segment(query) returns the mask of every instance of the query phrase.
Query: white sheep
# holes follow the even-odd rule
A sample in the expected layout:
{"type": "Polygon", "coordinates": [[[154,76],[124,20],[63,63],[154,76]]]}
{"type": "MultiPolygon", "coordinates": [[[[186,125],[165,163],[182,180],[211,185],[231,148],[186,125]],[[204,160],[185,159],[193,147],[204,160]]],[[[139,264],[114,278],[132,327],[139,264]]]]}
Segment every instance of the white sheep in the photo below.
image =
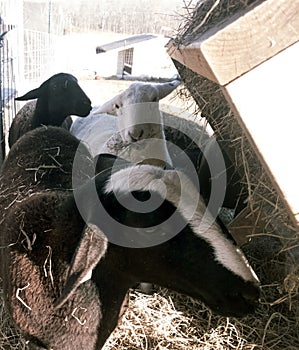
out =
{"type": "Polygon", "coordinates": [[[165,141],[165,135],[163,129],[163,122],[161,113],[159,109],[159,101],[168,95],[180,85],[181,80],[174,80],[170,82],[157,84],[143,83],[133,83],[124,91],[99,107],[95,107],[85,121],[81,119],[76,119],[70,129],[71,133],[88,145],[93,156],[103,153],[108,153],[117,155],[133,163],[140,163],[145,162],[156,165],[172,164],[171,159],[165,141]]]}

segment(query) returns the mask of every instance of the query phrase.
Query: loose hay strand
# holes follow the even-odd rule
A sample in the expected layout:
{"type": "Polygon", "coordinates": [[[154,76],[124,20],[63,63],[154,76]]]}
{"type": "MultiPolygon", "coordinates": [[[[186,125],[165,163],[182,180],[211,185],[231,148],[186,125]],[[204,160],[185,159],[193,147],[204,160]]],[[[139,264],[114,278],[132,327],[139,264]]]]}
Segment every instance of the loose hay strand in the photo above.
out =
{"type": "Polygon", "coordinates": [[[77,311],[79,310],[83,310],[85,312],[88,310],[85,308],[79,307],[75,307],[72,312],[71,315],[81,326],[84,326],[86,322],[86,319],[82,321],[79,318],[76,314],[77,311]]]}
{"type": "Polygon", "coordinates": [[[29,281],[28,283],[25,287],[19,288],[17,288],[16,294],[16,298],[29,310],[31,311],[32,309],[31,307],[27,305],[23,299],[19,296],[20,292],[26,289],[30,286],[30,285],[29,281]]]}
{"type": "Polygon", "coordinates": [[[192,28],[192,33],[193,33],[197,32],[199,28],[200,28],[205,24],[207,20],[210,15],[219,4],[220,2],[220,0],[216,0],[212,5],[210,9],[207,12],[205,16],[201,22],[193,29],[192,28]]]}
{"type": "Polygon", "coordinates": [[[49,274],[49,276],[51,283],[52,287],[54,287],[54,280],[52,272],[52,249],[51,247],[47,245],[46,247],[48,250],[48,254],[46,258],[43,266],[44,272],[46,278],[47,278],[49,274]],[[49,272],[47,272],[47,263],[49,266],[49,272]]]}

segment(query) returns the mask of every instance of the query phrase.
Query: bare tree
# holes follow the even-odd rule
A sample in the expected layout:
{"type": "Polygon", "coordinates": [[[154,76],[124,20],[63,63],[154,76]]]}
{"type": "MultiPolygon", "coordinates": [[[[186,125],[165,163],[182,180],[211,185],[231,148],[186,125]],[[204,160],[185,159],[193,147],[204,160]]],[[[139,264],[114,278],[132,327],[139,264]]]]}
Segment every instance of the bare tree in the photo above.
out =
{"type": "Polygon", "coordinates": [[[160,33],[162,27],[167,26],[176,29],[180,20],[178,13],[182,10],[183,4],[183,0],[153,0],[150,2],[147,0],[93,0],[86,1],[82,0],[65,0],[60,3],[63,8],[64,16],[69,19],[67,29],[71,31],[110,31],[129,34],[149,32],[156,33],[160,33]]]}

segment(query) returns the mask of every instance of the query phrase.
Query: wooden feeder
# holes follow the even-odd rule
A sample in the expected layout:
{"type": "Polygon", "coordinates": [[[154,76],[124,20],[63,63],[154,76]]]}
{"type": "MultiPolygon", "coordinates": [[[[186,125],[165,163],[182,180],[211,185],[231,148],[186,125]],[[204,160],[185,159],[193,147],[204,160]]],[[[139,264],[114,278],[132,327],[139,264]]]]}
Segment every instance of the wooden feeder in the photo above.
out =
{"type": "MultiPolygon", "coordinates": [[[[268,187],[273,195],[273,188],[277,194],[277,202],[281,203],[288,217],[279,216],[292,232],[298,230],[299,214],[299,167],[298,163],[299,141],[299,110],[298,106],[299,94],[298,84],[299,72],[299,0],[267,0],[255,2],[229,17],[211,26],[206,30],[200,30],[206,23],[221,1],[214,1],[203,19],[189,31],[188,40],[172,41],[168,43],[168,53],[174,61],[188,88],[214,129],[217,137],[221,139],[231,137],[227,131],[229,125],[235,125],[239,130],[234,136],[234,140],[244,134],[253,155],[242,169],[248,183],[243,186],[252,186],[250,195],[252,199],[257,198],[259,190],[254,174],[256,168],[260,168],[269,179],[268,187]],[[192,74],[198,78],[196,87],[188,77],[192,74]],[[216,107],[222,104],[222,113],[216,107]],[[207,94],[207,86],[212,88],[207,94]],[[193,32],[192,42],[189,38],[193,32]]],[[[257,200],[242,213],[231,223],[232,229],[245,228],[246,234],[261,233],[261,229],[270,231],[269,210],[257,208],[261,202],[257,200]]],[[[232,147],[227,151],[234,162],[245,157],[238,143],[232,142],[232,147]]],[[[264,204],[268,202],[273,206],[273,200],[263,193],[264,204]]],[[[239,241],[243,242],[245,237],[239,237],[239,241]]]]}

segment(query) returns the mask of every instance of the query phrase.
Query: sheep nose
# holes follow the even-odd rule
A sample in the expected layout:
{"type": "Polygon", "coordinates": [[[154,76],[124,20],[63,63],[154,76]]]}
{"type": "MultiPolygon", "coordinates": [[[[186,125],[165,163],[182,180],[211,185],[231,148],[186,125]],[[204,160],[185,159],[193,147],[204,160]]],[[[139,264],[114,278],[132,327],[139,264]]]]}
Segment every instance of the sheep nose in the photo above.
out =
{"type": "Polygon", "coordinates": [[[259,300],[260,296],[260,286],[257,284],[256,284],[249,289],[247,291],[242,293],[243,298],[247,301],[253,303],[257,302],[259,300]]]}
{"type": "Polygon", "coordinates": [[[139,140],[140,138],[141,140],[141,138],[144,133],[143,129],[139,130],[136,130],[132,132],[130,131],[128,131],[128,134],[131,139],[132,142],[135,142],[139,140]]]}

